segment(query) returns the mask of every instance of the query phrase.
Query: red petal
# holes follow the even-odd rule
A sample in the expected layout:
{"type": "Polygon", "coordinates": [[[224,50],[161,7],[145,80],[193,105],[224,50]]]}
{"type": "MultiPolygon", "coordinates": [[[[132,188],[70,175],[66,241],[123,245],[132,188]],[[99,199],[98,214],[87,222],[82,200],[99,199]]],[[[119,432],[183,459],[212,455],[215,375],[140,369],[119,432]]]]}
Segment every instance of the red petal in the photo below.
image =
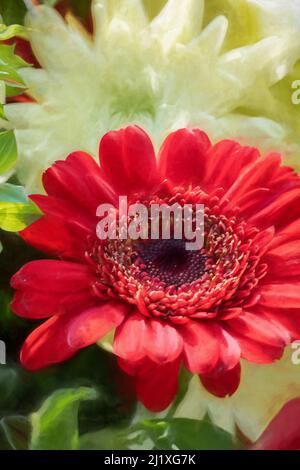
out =
{"type": "Polygon", "coordinates": [[[273,177],[279,170],[282,158],[277,154],[271,154],[264,158],[258,158],[260,154],[256,154],[256,158],[254,158],[250,165],[245,166],[243,170],[238,173],[236,178],[232,180],[233,183],[223,198],[228,198],[232,202],[237,205],[239,204],[241,198],[245,196],[245,194],[250,192],[258,188],[269,188],[273,177]]]}
{"type": "Polygon", "coordinates": [[[207,153],[211,146],[210,140],[206,134],[198,129],[189,129],[185,128],[172,133],[167,137],[162,146],[159,155],[159,169],[162,176],[169,179],[175,184],[189,184],[200,185],[204,178],[206,166],[207,153]]]}
{"type": "Polygon", "coordinates": [[[236,142],[229,140],[223,140],[211,148],[208,157],[208,165],[205,183],[208,187],[216,188],[221,187],[227,190],[236,181],[244,167],[248,167],[252,162],[257,160],[259,156],[259,153],[257,149],[249,147],[242,147],[236,142]]]}
{"type": "Polygon", "coordinates": [[[157,320],[149,320],[146,325],[144,345],[145,347],[145,352],[148,357],[155,362],[160,363],[174,361],[180,354],[182,352],[183,344],[182,338],[174,327],[164,322],[157,320]]]}
{"type": "Polygon", "coordinates": [[[233,336],[228,333],[225,329],[222,329],[222,334],[220,340],[220,358],[219,363],[217,369],[218,373],[221,373],[221,371],[231,370],[239,363],[241,355],[241,350],[239,344],[233,336]]]}
{"type": "Polygon", "coordinates": [[[300,219],[297,219],[288,225],[279,230],[271,243],[269,249],[271,250],[285,243],[289,242],[293,240],[299,240],[300,236],[300,219]]]}
{"type": "Polygon", "coordinates": [[[135,313],[127,318],[121,326],[117,329],[114,344],[114,350],[115,354],[128,361],[138,361],[146,356],[155,362],[160,363],[168,362],[172,361],[178,357],[182,350],[182,339],[173,326],[158,320],[145,318],[140,313],[135,313]]]}
{"type": "Polygon", "coordinates": [[[12,308],[16,314],[24,317],[35,318],[43,318],[85,307],[95,301],[91,289],[93,282],[95,282],[95,276],[89,267],[79,264],[53,260],[39,260],[28,263],[17,272],[11,279],[11,286],[18,290],[15,294],[12,304],[12,308]]]}
{"type": "Polygon", "coordinates": [[[252,448],[254,450],[300,450],[300,399],[298,398],[286,404],[272,421],[256,443],[252,448]]]}
{"type": "Polygon", "coordinates": [[[24,291],[22,290],[15,293],[11,306],[14,313],[21,317],[34,319],[45,318],[55,315],[60,315],[69,312],[73,312],[79,308],[85,308],[95,303],[95,297],[92,297],[91,290],[87,289],[73,293],[70,291],[69,293],[65,293],[34,291],[27,289],[24,291]]]}
{"type": "Polygon", "coordinates": [[[222,373],[209,374],[200,376],[201,381],[203,385],[209,392],[218,397],[223,398],[228,395],[230,396],[234,394],[238,387],[240,382],[241,368],[239,363],[235,367],[222,373]]]}
{"type": "Polygon", "coordinates": [[[300,282],[295,283],[287,284],[280,283],[278,284],[268,284],[261,287],[260,291],[261,297],[258,304],[271,308],[285,309],[292,308],[300,308],[300,298],[299,294],[300,290],[300,282]]]}
{"type": "Polygon", "coordinates": [[[285,259],[300,258],[300,240],[293,240],[286,243],[283,243],[269,251],[268,255],[276,256],[282,258],[283,260],[285,259]]]}
{"type": "Polygon", "coordinates": [[[121,322],[128,310],[128,306],[119,302],[109,302],[83,311],[77,314],[72,313],[59,316],[55,316],[48,320],[32,332],[26,340],[21,351],[21,361],[25,368],[32,370],[37,370],[65,360],[75,354],[78,349],[82,348],[94,343],[106,334],[121,322]]]}
{"type": "Polygon", "coordinates": [[[116,196],[103,177],[100,168],[91,156],[83,152],[78,152],[70,155],[65,161],[58,161],[43,174],[43,182],[46,190],[50,196],[32,195],[32,200],[38,205],[45,215],[20,233],[26,242],[43,251],[52,255],[66,258],[77,259],[84,257],[88,237],[96,237],[96,227],[97,223],[96,212],[98,205],[103,202],[113,204],[117,202],[116,196]]]}
{"type": "Polygon", "coordinates": [[[53,256],[77,260],[84,259],[87,246],[87,235],[96,236],[96,229],[95,234],[87,232],[86,227],[72,221],[65,220],[49,215],[45,215],[20,232],[21,237],[29,244],[38,249],[53,256]]]}
{"type": "Polygon", "coordinates": [[[76,291],[89,285],[95,278],[93,271],[89,266],[60,260],[36,260],[26,264],[11,278],[11,286],[16,289],[32,288],[47,292],[67,292],[71,290],[76,291]]]}
{"type": "Polygon", "coordinates": [[[265,256],[263,261],[267,263],[268,267],[267,275],[264,279],[264,283],[270,283],[275,282],[279,279],[284,282],[284,278],[288,283],[289,278],[293,277],[297,277],[296,281],[300,281],[300,241],[296,240],[288,243],[283,244],[268,252],[265,256]]]}
{"type": "Polygon", "coordinates": [[[239,343],[241,350],[241,357],[251,362],[264,364],[273,362],[281,357],[283,353],[285,345],[289,342],[290,338],[289,333],[284,326],[271,321],[258,310],[254,314],[250,312],[245,312],[239,317],[226,321],[226,329],[239,343]]]}
{"type": "Polygon", "coordinates": [[[114,342],[114,353],[124,359],[133,362],[138,361],[145,357],[144,342],[146,326],[146,319],[140,313],[134,313],[128,317],[116,330],[114,342]]]}
{"type": "Polygon", "coordinates": [[[158,365],[150,361],[146,361],[140,369],[136,376],[136,390],[138,398],[144,405],[148,409],[153,412],[159,412],[168,407],[175,397],[178,389],[178,379],[180,360],[175,360],[177,361],[170,362],[160,365],[158,365]]]}
{"type": "Polygon", "coordinates": [[[257,313],[261,316],[265,318],[272,323],[282,328],[287,336],[287,338],[289,334],[290,338],[286,343],[291,343],[291,342],[300,338],[300,309],[282,309],[274,308],[262,307],[258,310],[259,306],[256,306],[257,313]]]}
{"type": "Polygon", "coordinates": [[[283,353],[284,349],[283,347],[270,346],[270,345],[258,342],[240,334],[229,330],[229,331],[239,343],[241,350],[241,357],[251,362],[262,364],[266,364],[274,362],[276,360],[281,358],[283,353]]]}
{"type": "Polygon", "coordinates": [[[220,351],[219,342],[222,332],[220,327],[216,323],[208,322],[201,322],[191,321],[182,327],[181,332],[184,342],[184,361],[187,368],[193,373],[207,373],[214,369],[220,357],[220,351]]]}
{"type": "Polygon", "coordinates": [[[117,301],[113,301],[109,302],[106,302],[98,306],[91,308],[77,316],[73,320],[70,324],[68,334],[68,342],[73,348],[80,349],[88,345],[97,342],[102,337],[108,333],[111,329],[116,327],[123,321],[124,317],[130,309],[130,305],[117,301]]]}
{"type": "Polygon", "coordinates": [[[253,224],[256,224],[263,228],[274,224],[278,227],[285,225],[300,215],[297,209],[297,194],[299,194],[300,183],[300,179],[291,168],[281,166],[282,157],[278,154],[270,154],[263,158],[257,158],[250,164],[236,174],[223,198],[223,202],[229,207],[240,207],[241,213],[246,219],[250,219],[253,224]],[[283,216],[284,210],[288,210],[288,216],[283,216]]]}
{"type": "Polygon", "coordinates": [[[126,195],[133,192],[143,192],[150,189],[158,183],[158,177],[156,167],[156,160],[153,146],[148,136],[142,129],[137,126],[132,125],[120,130],[108,132],[102,139],[100,143],[100,159],[101,165],[108,179],[118,193],[122,195],[126,195]]]}
{"type": "Polygon", "coordinates": [[[274,237],[275,231],[274,227],[272,226],[260,232],[253,238],[253,244],[257,246],[259,251],[259,255],[261,256],[268,250],[271,243],[274,237]]]}
{"type": "Polygon", "coordinates": [[[257,188],[250,191],[241,196],[238,201],[234,201],[231,199],[227,200],[225,197],[221,200],[224,202],[224,207],[229,210],[234,208],[239,207],[240,212],[243,216],[246,219],[251,216],[260,208],[261,208],[261,204],[265,205],[268,200],[270,193],[270,189],[266,188],[257,188]]]}
{"type": "Polygon", "coordinates": [[[277,227],[285,226],[294,220],[299,218],[300,212],[300,188],[294,188],[281,194],[274,196],[274,199],[270,203],[260,210],[256,211],[253,216],[248,219],[248,222],[261,228],[265,228],[273,225],[277,227]]]}
{"type": "Polygon", "coordinates": [[[244,336],[254,341],[268,345],[282,348],[289,342],[289,338],[284,329],[271,323],[271,322],[259,315],[244,311],[240,316],[227,321],[226,323],[233,335],[237,334],[240,336],[244,336]]]}
{"type": "Polygon", "coordinates": [[[39,208],[43,214],[47,214],[52,216],[56,218],[58,222],[64,223],[68,220],[69,225],[72,225],[75,232],[78,226],[83,230],[86,230],[87,235],[91,234],[92,235],[95,231],[95,227],[98,221],[96,213],[92,215],[85,210],[80,210],[74,201],[63,201],[52,196],[42,195],[31,195],[30,198],[39,208]]]}
{"type": "Polygon", "coordinates": [[[100,168],[94,159],[88,154],[84,152],[75,152],[63,161],[58,161],[44,173],[43,178],[44,188],[49,195],[64,202],[64,204],[71,204],[77,208],[84,208],[88,214],[95,215],[98,206],[102,203],[109,203],[116,204],[117,200],[116,196],[109,184],[105,180],[100,168]]]}

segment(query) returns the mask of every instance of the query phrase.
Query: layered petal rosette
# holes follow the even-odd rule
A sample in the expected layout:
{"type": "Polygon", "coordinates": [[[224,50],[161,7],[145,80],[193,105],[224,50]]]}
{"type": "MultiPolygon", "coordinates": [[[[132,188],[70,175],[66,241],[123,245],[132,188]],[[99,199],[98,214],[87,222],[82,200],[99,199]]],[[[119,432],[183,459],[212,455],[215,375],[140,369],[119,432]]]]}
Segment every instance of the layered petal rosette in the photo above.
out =
{"type": "Polygon", "coordinates": [[[31,48],[41,68],[27,68],[20,72],[32,102],[7,104],[5,112],[9,122],[1,122],[2,127],[15,129],[19,152],[17,176],[29,192],[41,192],[41,173],[58,159],[80,148],[93,155],[97,152],[98,141],[107,131],[134,123],[140,125],[151,134],[157,150],[167,134],[180,127],[201,127],[216,141],[225,138],[232,138],[249,145],[257,146],[264,153],[276,149],[285,154],[289,161],[298,166],[299,106],[292,104],[292,84],[299,79],[300,41],[300,0],[147,0],[92,0],[93,31],[92,35],[70,13],[64,19],[55,9],[41,5],[30,10],[25,21],[31,48]]]}
{"type": "Polygon", "coordinates": [[[46,194],[30,196],[45,215],[20,233],[25,241],[56,259],[31,261],[12,277],[12,285],[16,290],[12,306],[16,314],[33,319],[47,319],[26,340],[21,352],[21,360],[26,369],[35,370],[66,360],[79,350],[99,340],[114,329],[113,349],[121,367],[134,378],[138,398],[152,411],[161,411],[170,404],[177,392],[179,371],[182,366],[198,376],[208,391],[218,397],[232,395],[237,389],[241,380],[240,359],[259,364],[269,364],[282,357],[285,346],[300,336],[300,255],[299,246],[300,224],[300,179],[292,169],[281,164],[281,156],[274,152],[262,157],[256,148],[240,146],[236,141],[224,140],[212,145],[207,135],[199,129],[184,128],[169,134],[156,157],[150,138],[137,125],[129,127],[107,133],[100,142],[100,165],[88,153],[76,152],[63,161],[58,161],[43,174],[43,183],[46,194]],[[204,205],[204,246],[199,250],[188,251],[183,239],[99,239],[95,231],[100,218],[96,215],[99,204],[109,204],[117,208],[119,196],[127,196],[129,204],[142,203],[149,208],[154,204],[204,205]]]}

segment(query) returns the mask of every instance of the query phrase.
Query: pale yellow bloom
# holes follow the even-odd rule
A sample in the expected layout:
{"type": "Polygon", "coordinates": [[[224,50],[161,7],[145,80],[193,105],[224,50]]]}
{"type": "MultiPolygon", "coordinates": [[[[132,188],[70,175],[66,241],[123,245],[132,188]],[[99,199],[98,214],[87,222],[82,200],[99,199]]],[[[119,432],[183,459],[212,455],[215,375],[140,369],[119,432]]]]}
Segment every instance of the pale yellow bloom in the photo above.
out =
{"type": "Polygon", "coordinates": [[[151,134],[158,147],[168,132],[181,126],[198,126],[206,130],[214,141],[223,137],[236,138],[243,142],[259,146],[263,150],[281,150],[293,157],[299,148],[295,138],[300,123],[290,119],[288,110],[292,105],[281,106],[282,94],[280,87],[286,86],[284,93],[292,93],[289,83],[283,85],[284,78],[288,80],[300,55],[300,14],[300,0],[169,0],[161,11],[156,14],[163,2],[159,0],[149,3],[152,17],[148,16],[141,0],[93,0],[94,35],[91,39],[71,16],[66,24],[54,9],[43,7],[31,11],[27,17],[31,45],[43,69],[23,69],[22,76],[28,86],[29,94],[36,100],[35,104],[10,104],[5,108],[11,126],[15,128],[19,149],[18,177],[29,191],[39,191],[42,171],[57,159],[63,158],[72,151],[80,149],[91,152],[96,158],[99,138],[107,131],[134,122],[144,127],[151,134]]]}

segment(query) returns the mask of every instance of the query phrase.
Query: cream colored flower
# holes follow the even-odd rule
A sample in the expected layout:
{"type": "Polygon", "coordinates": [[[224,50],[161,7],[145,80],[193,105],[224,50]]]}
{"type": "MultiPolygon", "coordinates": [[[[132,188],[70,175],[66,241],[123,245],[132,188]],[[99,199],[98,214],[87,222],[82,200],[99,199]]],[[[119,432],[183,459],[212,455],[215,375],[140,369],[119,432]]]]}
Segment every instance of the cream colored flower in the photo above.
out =
{"type": "MultiPolygon", "coordinates": [[[[276,148],[293,156],[298,147],[293,138],[300,124],[282,116],[281,95],[277,89],[293,70],[294,65],[300,56],[300,20],[296,13],[300,8],[300,0],[218,0],[169,0],[159,14],[149,20],[141,0],[93,0],[94,35],[91,39],[71,15],[65,22],[55,10],[43,6],[28,13],[27,24],[30,28],[30,42],[42,68],[22,70],[22,76],[35,103],[9,104],[6,108],[6,114],[15,129],[19,148],[18,176],[29,191],[39,191],[41,172],[57,159],[63,158],[73,150],[83,149],[96,156],[99,139],[106,131],[134,122],[145,127],[158,146],[166,134],[175,128],[186,126],[200,126],[214,139],[229,137],[258,146],[264,151],[276,148]]],[[[161,5],[162,0],[154,0],[152,7],[161,5]]]]}

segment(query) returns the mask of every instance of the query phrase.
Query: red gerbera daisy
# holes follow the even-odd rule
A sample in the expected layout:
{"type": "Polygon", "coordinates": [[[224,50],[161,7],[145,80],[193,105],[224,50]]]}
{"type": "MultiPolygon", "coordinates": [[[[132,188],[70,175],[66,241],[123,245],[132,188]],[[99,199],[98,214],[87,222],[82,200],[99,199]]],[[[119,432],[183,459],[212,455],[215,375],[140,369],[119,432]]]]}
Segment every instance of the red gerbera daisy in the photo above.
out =
{"type": "Polygon", "coordinates": [[[30,318],[49,318],[27,338],[21,352],[21,360],[26,369],[35,370],[67,359],[80,349],[97,341],[114,328],[114,351],[122,368],[134,377],[138,397],[150,410],[157,411],[166,407],[176,395],[179,369],[182,364],[194,374],[199,374],[203,384],[212,393],[221,397],[234,393],[240,381],[240,358],[257,363],[270,363],[281,357],[284,347],[300,335],[300,244],[300,179],[291,168],[281,166],[281,157],[276,153],[261,157],[257,149],[242,146],[228,139],[213,146],[206,134],[197,129],[182,129],[168,135],[156,159],[150,139],[142,129],[132,126],[106,134],[100,142],[100,166],[85,152],[72,153],[65,161],[59,161],[44,173],[43,182],[47,195],[30,196],[45,214],[20,234],[25,241],[59,259],[33,261],[24,266],[12,279],[12,286],[17,289],[12,306],[17,315],[30,318]],[[200,203],[205,205],[205,244],[201,251],[187,251],[182,240],[154,240],[139,244],[134,240],[99,240],[96,235],[96,210],[100,203],[117,204],[119,195],[127,195],[129,202],[158,203],[200,203]]]}

